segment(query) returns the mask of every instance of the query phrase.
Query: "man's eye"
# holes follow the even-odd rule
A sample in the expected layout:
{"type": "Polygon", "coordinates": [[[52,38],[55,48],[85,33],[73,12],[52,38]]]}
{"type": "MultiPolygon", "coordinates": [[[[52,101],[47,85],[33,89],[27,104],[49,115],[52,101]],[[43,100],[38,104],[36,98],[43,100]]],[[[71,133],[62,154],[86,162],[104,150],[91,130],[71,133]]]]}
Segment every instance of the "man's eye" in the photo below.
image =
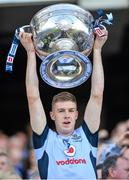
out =
{"type": "Polygon", "coordinates": [[[71,110],[68,111],[70,112],[75,112],[75,109],[71,109],[71,110]]]}
{"type": "Polygon", "coordinates": [[[59,112],[63,112],[65,111],[61,109],[60,111],[59,109],[59,112]]]}

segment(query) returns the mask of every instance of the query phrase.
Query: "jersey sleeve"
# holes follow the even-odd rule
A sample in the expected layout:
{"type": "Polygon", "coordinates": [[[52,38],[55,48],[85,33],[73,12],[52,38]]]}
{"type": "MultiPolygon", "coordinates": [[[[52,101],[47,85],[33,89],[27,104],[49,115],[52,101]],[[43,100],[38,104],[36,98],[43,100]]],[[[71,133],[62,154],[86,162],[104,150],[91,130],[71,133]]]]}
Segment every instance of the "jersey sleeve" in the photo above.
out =
{"type": "Polygon", "coordinates": [[[35,152],[36,159],[39,160],[43,154],[45,150],[47,142],[48,132],[49,134],[49,128],[47,124],[44,130],[41,135],[39,135],[33,131],[32,137],[33,145],[35,152]]]}
{"type": "Polygon", "coordinates": [[[47,137],[49,130],[49,129],[48,125],[46,125],[44,130],[41,135],[39,135],[33,131],[32,137],[34,149],[37,149],[41,147],[45,144],[45,141],[47,137]]]}
{"type": "Polygon", "coordinates": [[[52,130],[48,127],[48,126],[47,124],[44,130],[41,135],[39,135],[33,131],[32,142],[33,140],[33,147],[35,151],[36,158],[37,160],[41,159],[44,153],[44,152],[48,152],[52,145],[53,145],[56,134],[56,132],[52,130]]]}

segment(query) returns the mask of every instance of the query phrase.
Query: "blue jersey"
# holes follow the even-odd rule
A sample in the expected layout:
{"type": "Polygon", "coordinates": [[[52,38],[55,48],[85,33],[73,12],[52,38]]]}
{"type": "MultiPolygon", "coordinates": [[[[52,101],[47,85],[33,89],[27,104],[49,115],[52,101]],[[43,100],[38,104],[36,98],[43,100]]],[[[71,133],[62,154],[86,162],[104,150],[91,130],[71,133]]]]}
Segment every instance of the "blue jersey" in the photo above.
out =
{"type": "Polygon", "coordinates": [[[37,134],[33,132],[33,141],[35,152],[36,158],[38,162],[38,167],[41,179],[95,179],[97,178],[96,173],[96,158],[97,154],[98,136],[98,132],[92,134],[89,130],[85,122],[83,122],[82,126],[75,130],[74,131],[72,135],[68,137],[64,137],[60,135],[56,132],[50,129],[46,126],[42,134],[41,135],[37,135],[37,134]]]}

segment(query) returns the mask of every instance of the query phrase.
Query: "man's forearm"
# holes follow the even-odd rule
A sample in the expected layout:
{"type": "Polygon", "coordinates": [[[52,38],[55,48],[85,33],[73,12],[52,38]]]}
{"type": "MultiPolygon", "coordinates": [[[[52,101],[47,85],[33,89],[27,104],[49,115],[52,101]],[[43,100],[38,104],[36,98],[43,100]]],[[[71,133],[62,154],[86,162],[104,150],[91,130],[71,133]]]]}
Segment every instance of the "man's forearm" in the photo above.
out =
{"type": "Polygon", "coordinates": [[[96,96],[101,96],[103,94],[104,84],[104,75],[102,61],[101,53],[101,49],[94,49],[93,54],[93,67],[92,78],[91,87],[92,85],[91,89],[91,93],[96,96]]]}
{"type": "Polygon", "coordinates": [[[39,96],[39,91],[38,86],[39,86],[37,74],[36,69],[36,55],[34,51],[30,52],[27,52],[27,56],[28,58],[27,63],[26,78],[26,82],[27,96],[34,97],[39,96]]]}

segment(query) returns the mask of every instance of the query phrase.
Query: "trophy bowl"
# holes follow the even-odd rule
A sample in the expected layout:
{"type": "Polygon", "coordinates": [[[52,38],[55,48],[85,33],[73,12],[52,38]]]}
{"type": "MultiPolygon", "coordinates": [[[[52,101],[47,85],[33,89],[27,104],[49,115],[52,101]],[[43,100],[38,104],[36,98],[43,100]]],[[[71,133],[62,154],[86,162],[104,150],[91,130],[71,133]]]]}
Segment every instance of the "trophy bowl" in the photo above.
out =
{"type": "Polygon", "coordinates": [[[40,68],[40,73],[43,80],[48,84],[54,87],[59,88],[72,88],[78,86],[83,83],[88,79],[90,75],[92,70],[92,66],[90,61],[88,57],[92,50],[94,41],[93,24],[94,19],[90,12],[83,9],[77,5],[61,3],[63,4],[59,4],[51,5],[47,7],[42,9],[33,16],[30,23],[30,28],[33,35],[33,40],[36,52],[38,56],[42,61],[40,68]]]}

